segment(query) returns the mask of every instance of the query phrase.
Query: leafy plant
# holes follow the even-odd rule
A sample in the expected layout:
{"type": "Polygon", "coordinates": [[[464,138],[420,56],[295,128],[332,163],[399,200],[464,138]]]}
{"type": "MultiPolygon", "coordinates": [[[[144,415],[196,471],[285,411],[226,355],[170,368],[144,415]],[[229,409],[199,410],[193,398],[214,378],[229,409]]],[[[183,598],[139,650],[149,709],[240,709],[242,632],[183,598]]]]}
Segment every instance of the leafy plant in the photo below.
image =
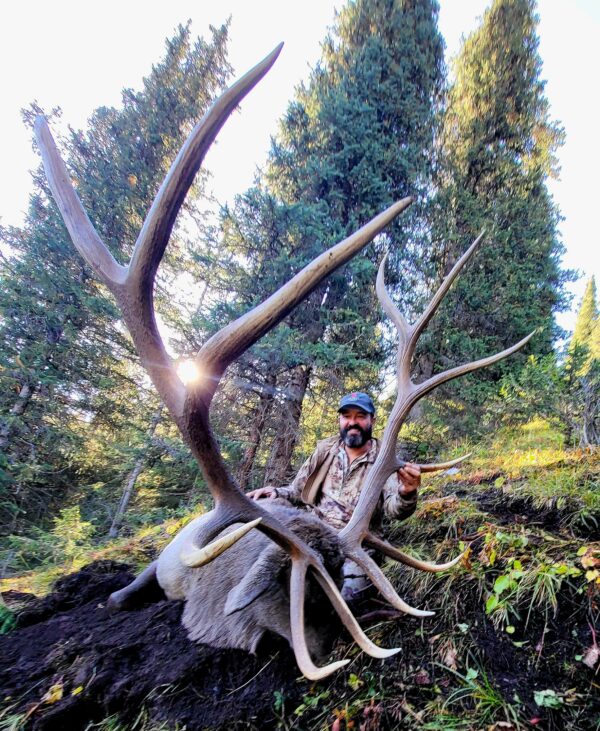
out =
{"type": "Polygon", "coordinates": [[[10,631],[16,624],[16,616],[4,603],[0,598],[0,635],[4,634],[10,631]]]}
{"type": "Polygon", "coordinates": [[[561,697],[553,689],[547,689],[534,692],[534,702],[540,707],[554,709],[562,707],[563,701],[561,697]]]}

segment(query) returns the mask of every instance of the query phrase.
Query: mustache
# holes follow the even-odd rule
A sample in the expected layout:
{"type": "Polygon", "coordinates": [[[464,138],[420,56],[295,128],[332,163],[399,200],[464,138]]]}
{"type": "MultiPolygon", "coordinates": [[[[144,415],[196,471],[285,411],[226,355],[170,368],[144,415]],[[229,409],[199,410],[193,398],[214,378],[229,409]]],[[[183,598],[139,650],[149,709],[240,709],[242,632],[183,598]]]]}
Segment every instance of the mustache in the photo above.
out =
{"type": "Polygon", "coordinates": [[[372,431],[370,427],[366,429],[357,424],[353,425],[350,425],[340,430],[340,436],[342,440],[347,446],[355,448],[364,446],[371,438],[372,431]]]}
{"type": "Polygon", "coordinates": [[[345,437],[349,431],[353,430],[357,430],[361,434],[364,436],[367,436],[371,430],[367,430],[361,427],[361,426],[357,424],[355,425],[349,425],[348,427],[341,429],[341,433],[342,437],[345,437]]]}

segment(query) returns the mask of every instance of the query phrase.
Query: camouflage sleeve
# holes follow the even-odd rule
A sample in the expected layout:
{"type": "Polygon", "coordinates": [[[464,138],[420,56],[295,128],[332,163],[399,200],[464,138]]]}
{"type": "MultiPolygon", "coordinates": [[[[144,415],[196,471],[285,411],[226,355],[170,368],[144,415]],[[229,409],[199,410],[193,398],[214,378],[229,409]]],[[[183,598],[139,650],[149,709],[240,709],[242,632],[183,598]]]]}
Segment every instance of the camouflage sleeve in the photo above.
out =
{"type": "Polygon", "coordinates": [[[301,493],[308,478],[316,467],[316,452],[304,462],[296,476],[289,486],[276,488],[277,497],[283,498],[295,505],[302,505],[301,493]]]}
{"type": "Polygon", "coordinates": [[[401,484],[395,471],[388,479],[383,490],[383,508],[385,516],[391,519],[399,520],[403,520],[407,518],[415,512],[417,503],[418,495],[416,491],[408,497],[401,496],[399,492],[401,484]]]}

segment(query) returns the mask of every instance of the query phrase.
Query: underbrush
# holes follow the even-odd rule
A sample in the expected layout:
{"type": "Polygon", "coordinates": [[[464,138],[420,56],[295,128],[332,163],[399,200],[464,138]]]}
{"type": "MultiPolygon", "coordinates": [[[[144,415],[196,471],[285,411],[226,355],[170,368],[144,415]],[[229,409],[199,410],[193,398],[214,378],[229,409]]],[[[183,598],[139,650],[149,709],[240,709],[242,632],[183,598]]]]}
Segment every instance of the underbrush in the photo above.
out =
{"type": "MultiPolygon", "coordinates": [[[[379,645],[401,647],[403,652],[384,662],[367,657],[353,645],[340,641],[334,654],[352,661],[344,670],[317,684],[300,679],[291,687],[272,687],[272,728],[374,731],[378,729],[472,730],[479,729],[600,729],[600,651],[597,640],[600,611],[600,454],[564,448],[562,437],[541,421],[518,430],[504,430],[486,445],[457,445],[447,456],[473,450],[473,456],[459,473],[425,478],[418,510],[409,520],[388,527],[388,538],[403,550],[429,561],[444,561],[463,551],[462,562],[454,569],[436,574],[419,572],[389,561],[384,567],[403,598],[413,606],[435,610],[436,616],[420,620],[403,615],[395,621],[369,619],[368,636],[379,645]]],[[[3,580],[1,588],[40,592],[56,577],[99,558],[126,561],[140,567],[150,561],[186,519],[144,529],[131,538],[95,546],[91,535],[75,543],[58,563],[51,553],[41,566],[3,580]]],[[[136,727],[142,731],[177,728],[176,718],[169,724],[155,723],[141,711],[136,727]]],[[[116,717],[89,728],[124,729],[116,717]]],[[[255,728],[250,718],[241,723],[231,720],[226,728],[255,728]]],[[[7,717],[0,717],[0,728],[22,728],[2,725],[7,717]]],[[[386,606],[374,599],[374,607],[385,610],[386,606]]]]}
{"type": "Polygon", "coordinates": [[[0,592],[12,591],[29,592],[39,596],[47,593],[56,580],[67,573],[79,570],[83,566],[94,561],[105,560],[126,561],[139,570],[152,561],[177,532],[192,519],[204,511],[200,505],[195,512],[182,518],[173,518],[158,525],[142,528],[131,536],[110,540],[92,541],[93,532],[82,529],[77,508],[73,509],[67,523],[69,530],[65,531],[65,523],[62,519],[66,511],[62,511],[61,518],[55,521],[55,529],[49,532],[37,531],[33,537],[11,536],[4,540],[0,556],[0,567],[3,575],[0,579],[0,592]]]}

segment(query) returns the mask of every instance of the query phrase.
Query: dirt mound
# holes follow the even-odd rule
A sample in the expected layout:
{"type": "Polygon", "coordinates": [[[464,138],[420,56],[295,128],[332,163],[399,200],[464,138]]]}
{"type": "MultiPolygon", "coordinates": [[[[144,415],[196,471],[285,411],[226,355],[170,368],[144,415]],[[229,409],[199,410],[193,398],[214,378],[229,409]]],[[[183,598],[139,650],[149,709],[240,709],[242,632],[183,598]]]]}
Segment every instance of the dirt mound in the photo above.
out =
{"type": "Polygon", "coordinates": [[[111,615],[104,606],[109,594],[127,584],[133,577],[124,564],[102,561],[90,565],[81,571],[61,579],[48,597],[29,604],[19,618],[19,628],[0,639],[0,696],[3,705],[12,707],[11,713],[29,712],[28,729],[85,729],[90,722],[118,713],[121,720],[135,719],[142,708],[156,721],[169,720],[190,731],[230,723],[229,728],[242,727],[249,722],[265,729],[274,722],[273,691],[279,689],[289,697],[299,696],[296,664],[289,648],[274,640],[264,644],[256,658],[239,651],[220,651],[191,644],[180,624],[182,604],[160,600],[138,610],[111,615]],[[41,701],[54,688],[54,702],[41,701]]]}
{"type": "MultiPolygon", "coordinates": [[[[98,562],[59,581],[52,595],[32,602],[21,595],[11,598],[23,607],[19,627],[0,639],[0,703],[14,714],[26,714],[26,729],[82,731],[92,722],[116,715],[123,728],[133,728],[142,713],[145,728],[166,722],[166,728],[193,731],[208,729],[340,728],[360,728],[369,731],[422,728],[422,719],[431,720],[431,728],[501,728],[491,723],[513,715],[546,731],[596,729],[600,711],[594,672],[575,658],[595,640],[588,612],[598,608],[590,594],[590,607],[575,587],[566,586],[555,613],[533,613],[528,624],[517,622],[513,635],[495,627],[484,612],[478,582],[471,576],[461,586],[457,614],[442,610],[421,629],[419,620],[407,617],[384,626],[372,610],[366,617],[377,623],[368,632],[380,645],[402,647],[402,653],[382,662],[346,647],[343,654],[353,661],[347,668],[317,685],[301,679],[292,653],[285,642],[273,638],[263,644],[255,658],[242,651],[223,651],[191,644],[180,624],[182,604],[159,599],[138,610],[111,615],[105,608],[107,596],[134,578],[125,565],[111,562],[98,562]],[[549,694],[548,705],[540,707],[534,697],[539,692],[549,694]],[[477,680],[460,679],[468,668],[476,669],[477,680]],[[443,725],[454,712],[464,725],[443,725]],[[464,724],[475,710],[482,723],[464,724]],[[452,630],[457,620],[464,623],[459,635],[452,630]],[[449,668],[458,664],[458,674],[449,668]]],[[[409,580],[401,592],[412,602],[409,580]]],[[[380,614],[389,614],[389,606],[378,604],[380,614]]]]}

